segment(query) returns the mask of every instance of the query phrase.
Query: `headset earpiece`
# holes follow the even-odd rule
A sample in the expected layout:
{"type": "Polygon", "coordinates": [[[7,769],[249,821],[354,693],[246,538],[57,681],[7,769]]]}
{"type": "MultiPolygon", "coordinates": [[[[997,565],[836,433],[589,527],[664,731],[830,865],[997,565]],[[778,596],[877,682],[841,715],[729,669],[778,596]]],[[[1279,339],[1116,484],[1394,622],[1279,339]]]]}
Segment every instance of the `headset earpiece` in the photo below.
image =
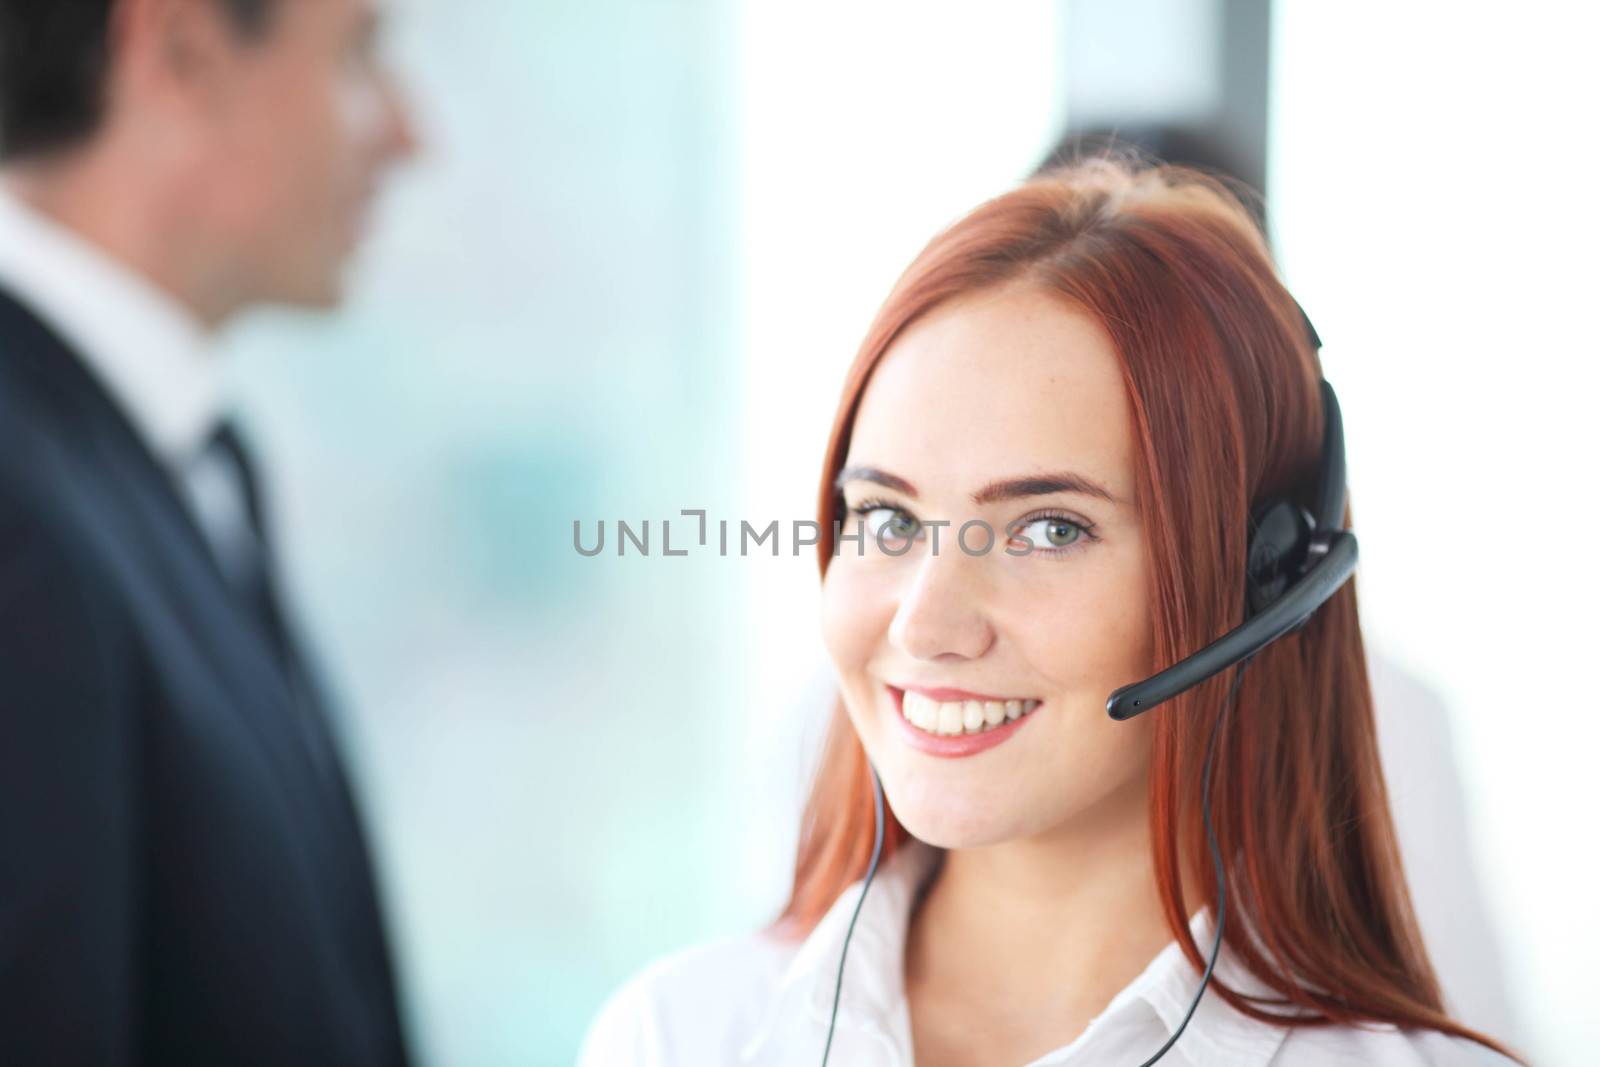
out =
{"type": "Polygon", "coordinates": [[[1247,617],[1254,616],[1279,597],[1291,582],[1303,572],[1311,544],[1315,521],[1309,512],[1290,499],[1281,497],[1262,502],[1252,514],[1247,557],[1247,617]]]}

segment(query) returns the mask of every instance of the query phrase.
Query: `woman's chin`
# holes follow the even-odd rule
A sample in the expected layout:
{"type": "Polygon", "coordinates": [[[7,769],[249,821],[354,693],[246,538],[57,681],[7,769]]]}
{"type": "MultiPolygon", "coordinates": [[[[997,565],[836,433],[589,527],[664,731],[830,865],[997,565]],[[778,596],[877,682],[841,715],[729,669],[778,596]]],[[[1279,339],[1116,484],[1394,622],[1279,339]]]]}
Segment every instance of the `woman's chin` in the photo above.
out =
{"type": "Polygon", "coordinates": [[[1000,844],[1012,839],[1012,835],[992,832],[978,832],[934,822],[929,827],[920,829],[907,824],[902,820],[908,831],[919,840],[936,847],[948,850],[970,849],[1000,844]]]}
{"type": "Polygon", "coordinates": [[[1021,810],[996,809],[992,804],[946,792],[931,796],[927,789],[913,785],[902,791],[898,798],[890,792],[889,799],[897,820],[914,837],[933,846],[948,849],[976,848],[998,844],[1037,832],[1021,810]]]}

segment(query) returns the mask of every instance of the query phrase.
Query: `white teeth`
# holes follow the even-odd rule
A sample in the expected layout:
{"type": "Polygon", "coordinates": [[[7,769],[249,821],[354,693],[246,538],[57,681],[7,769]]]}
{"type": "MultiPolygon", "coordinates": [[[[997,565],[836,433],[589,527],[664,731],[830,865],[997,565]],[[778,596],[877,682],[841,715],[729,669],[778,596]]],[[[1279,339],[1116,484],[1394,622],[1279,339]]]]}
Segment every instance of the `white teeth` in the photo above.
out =
{"type": "Polygon", "coordinates": [[[962,723],[965,731],[971,733],[976,732],[984,726],[984,712],[982,702],[970,700],[963,703],[962,723]]]}
{"type": "Polygon", "coordinates": [[[902,696],[902,712],[905,718],[918,728],[927,732],[949,736],[979,732],[1019,718],[1033,711],[1040,702],[1032,699],[1028,700],[939,702],[915,692],[905,691],[902,696]]]}
{"type": "Polygon", "coordinates": [[[948,703],[939,705],[937,730],[940,734],[953,735],[961,733],[963,729],[962,716],[962,705],[953,703],[948,703]]]}

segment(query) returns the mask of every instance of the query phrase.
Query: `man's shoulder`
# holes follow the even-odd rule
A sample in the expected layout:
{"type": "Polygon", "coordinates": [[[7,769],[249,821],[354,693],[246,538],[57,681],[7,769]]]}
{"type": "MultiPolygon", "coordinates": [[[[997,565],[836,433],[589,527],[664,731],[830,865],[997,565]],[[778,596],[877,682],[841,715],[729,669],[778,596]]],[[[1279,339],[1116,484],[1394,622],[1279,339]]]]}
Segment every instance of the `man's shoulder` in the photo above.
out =
{"type": "Polygon", "coordinates": [[[60,434],[25,403],[27,398],[8,393],[0,379],[0,546],[10,555],[27,548],[42,550],[49,560],[73,559],[87,552],[94,525],[93,516],[84,514],[84,498],[93,499],[90,487],[83,485],[82,473],[66,457],[60,434]]]}
{"type": "Polygon", "coordinates": [[[85,478],[82,468],[71,460],[62,436],[69,430],[54,426],[28,405],[28,397],[5,390],[7,380],[0,375],[0,605],[17,617],[28,617],[33,633],[42,637],[55,619],[67,632],[105,636],[120,631],[125,606],[114,594],[115,546],[121,533],[106,505],[105,481],[85,478]]]}
{"type": "Polygon", "coordinates": [[[0,501],[9,509],[61,496],[61,464],[69,453],[69,445],[84,432],[67,413],[64,392],[44,369],[51,361],[41,357],[33,343],[18,337],[0,322],[0,501]]]}
{"type": "Polygon", "coordinates": [[[759,1026],[797,945],[764,931],[725,937],[685,948],[656,959],[632,975],[605,1002],[590,1025],[580,1057],[581,1067],[606,1067],[613,1064],[686,1064],[736,1061],[739,1050],[759,1026]]]}

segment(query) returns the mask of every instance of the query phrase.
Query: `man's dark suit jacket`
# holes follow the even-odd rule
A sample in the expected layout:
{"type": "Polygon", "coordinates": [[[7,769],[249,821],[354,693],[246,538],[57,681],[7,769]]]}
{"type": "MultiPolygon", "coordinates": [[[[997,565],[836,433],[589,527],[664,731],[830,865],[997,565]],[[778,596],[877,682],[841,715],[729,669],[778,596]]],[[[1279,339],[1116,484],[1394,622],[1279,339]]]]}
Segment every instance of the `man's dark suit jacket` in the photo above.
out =
{"type": "Polygon", "coordinates": [[[226,579],[173,482],[105,391],[70,349],[16,300],[0,290],[0,1064],[170,1064],[397,1065],[407,1061],[388,950],[362,829],[342,771],[315,759],[307,734],[327,729],[299,658],[226,579]]]}

